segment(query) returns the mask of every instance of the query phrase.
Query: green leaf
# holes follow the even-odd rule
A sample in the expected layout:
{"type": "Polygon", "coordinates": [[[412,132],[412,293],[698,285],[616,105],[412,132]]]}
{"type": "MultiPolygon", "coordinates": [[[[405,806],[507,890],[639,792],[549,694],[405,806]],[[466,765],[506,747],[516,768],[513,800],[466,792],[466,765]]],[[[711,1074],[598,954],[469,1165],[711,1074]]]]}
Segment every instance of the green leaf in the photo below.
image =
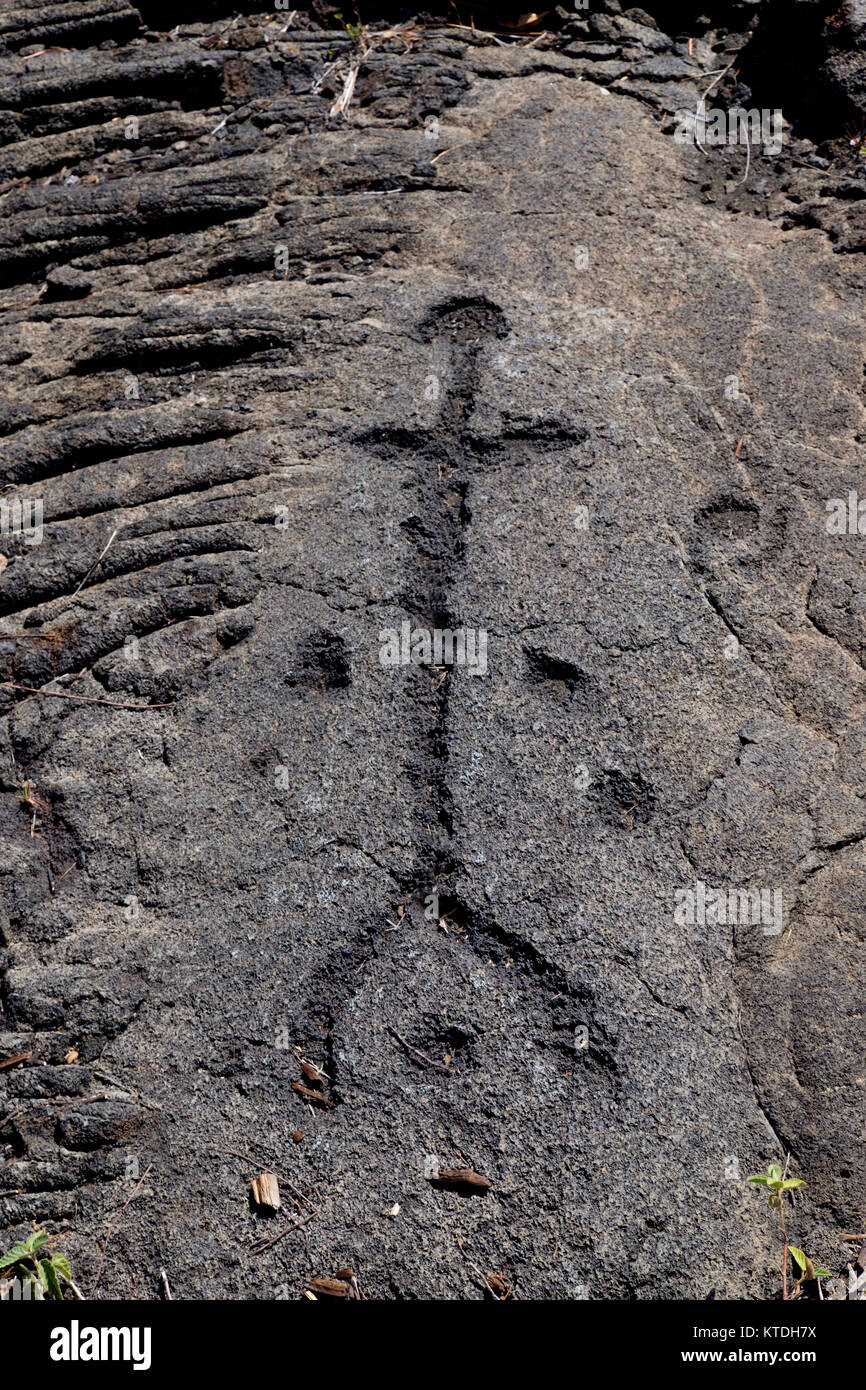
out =
{"type": "Polygon", "coordinates": [[[750,1176],[747,1180],[748,1182],[767,1185],[769,1181],[767,1175],[762,1174],[750,1176]]]}
{"type": "Polygon", "coordinates": [[[48,1234],[44,1231],[40,1230],[29,1235],[24,1242],[28,1252],[32,1254],[46,1244],[50,1238],[48,1234]]]}
{"type": "Polygon", "coordinates": [[[62,1254],[58,1252],[52,1258],[52,1262],[55,1270],[60,1278],[70,1282],[72,1278],[71,1269],[67,1258],[62,1254]]]}
{"type": "Polygon", "coordinates": [[[787,1179],[782,1184],[782,1190],[787,1190],[799,1187],[800,1186],[805,1185],[805,1180],[795,1179],[787,1179]]]}
{"type": "Polygon", "coordinates": [[[63,1296],[54,1267],[50,1259],[43,1259],[39,1264],[40,1279],[50,1299],[60,1301],[63,1296]]]}
{"type": "Polygon", "coordinates": [[[815,1270],[815,1277],[818,1278],[828,1277],[832,1277],[831,1271],[823,1268],[819,1268],[815,1270]]]}
{"type": "Polygon", "coordinates": [[[768,1178],[771,1183],[780,1181],[782,1178],[782,1169],[776,1165],[769,1165],[767,1170],[768,1178]]]}
{"type": "Polygon", "coordinates": [[[796,1247],[788,1245],[788,1250],[794,1258],[801,1271],[806,1271],[806,1257],[803,1251],[796,1247]]]}
{"type": "Polygon", "coordinates": [[[28,1257],[29,1252],[25,1244],[18,1242],[11,1247],[7,1253],[0,1258],[0,1269],[7,1268],[17,1263],[22,1259],[28,1257]]]}

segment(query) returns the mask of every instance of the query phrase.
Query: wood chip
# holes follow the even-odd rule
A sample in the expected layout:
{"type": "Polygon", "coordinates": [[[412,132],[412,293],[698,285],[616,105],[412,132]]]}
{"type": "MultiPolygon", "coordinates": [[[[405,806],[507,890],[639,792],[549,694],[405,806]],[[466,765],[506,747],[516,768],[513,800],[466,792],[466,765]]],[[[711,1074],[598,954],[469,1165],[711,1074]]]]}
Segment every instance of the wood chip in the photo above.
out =
{"type": "Polygon", "coordinates": [[[493,1183],[485,1177],[470,1169],[457,1169],[455,1170],[440,1170],[432,1180],[437,1183],[452,1187],[469,1187],[480,1190],[493,1188],[493,1183]]]}
{"type": "Polygon", "coordinates": [[[338,1298],[348,1298],[351,1293],[351,1284],[343,1279],[323,1277],[316,1277],[307,1280],[307,1289],[315,1295],[338,1298]]]}
{"type": "Polygon", "coordinates": [[[281,1201],[277,1176],[272,1173],[263,1173],[257,1178],[253,1179],[252,1184],[253,1197],[256,1204],[274,1210],[279,1210],[281,1206],[281,1201]]]}
{"type": "Polygon", "coordinates": [[[326,1079],[325,1074],[312,1064],[303,1060],[300,1065],[303,1074],[308,1081],[320,1083],[326,1079]]]}
{"type": "Polygon", "coordinates": [[[319,1092],[315,1091],[304,1085],[298,1082],[292,1082],[292,1089],[297,1093],[312,1101],[316,1102],[329,1108],[334,1108],[334,1102],[319,1092]]]}

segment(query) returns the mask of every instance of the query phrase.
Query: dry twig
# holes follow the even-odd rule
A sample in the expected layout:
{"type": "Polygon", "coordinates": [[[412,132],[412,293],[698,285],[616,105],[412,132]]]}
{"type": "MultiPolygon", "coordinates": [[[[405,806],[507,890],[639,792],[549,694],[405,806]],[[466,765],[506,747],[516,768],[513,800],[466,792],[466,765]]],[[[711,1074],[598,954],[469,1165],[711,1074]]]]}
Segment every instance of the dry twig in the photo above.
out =
{"type": "Polygon", "coordinates": [[[75,598],[91,576],[96,570],[112,545],[118,533],[118,527],[112,534],[96,561],[87,572],[71,596],[71,598],[75,598]]]}
{"type": "Polygon", "coordinates": [[[392,1027],[388,1026],[387,1030],[407,1051],[411,1056],[436,1069],[450,1074],[450,1068],[444,1063],[436,1060],[414,1046],[392,1027]]]}
{"type": "Polygon", "coordinates": [[[96,704],[116,708],[135,710],[146,710],[166,708],[174,705],[176,701],[148,704],[140,704],[124,702],[117,702],[95,697],[86,697],[64,692],[51,691],[5,681],[0,683],[4,687],[21,691],[36,695],[67,699],[75,701],[96,704]]]}
{"type": "Polygon", "coordinates": [[[0,1061],[0,1070],[8,1068],[28,1059],[32,1056],[32,1052],[25,1052],[16,1054],[4,1060],[0,1061]]]}
{"type": "Polygon", "coordinates": [[[127,1209],[138,1195],[152,1168],[152,1164],[149,1164],[133,1192],[119,1212],[109,1225],[96,1274],[90,1293],[90,1298],[94,1296],[104,1267],[108,1246],[112,1235],[127,1209]]]}
{"type": "Polygon", "coordinates": [[[288,1226],[275,1236],[251,1247],[251,1254],[259,1255],[282,1239],[291,1232],[302,1227],[319,1214],[319,1208],[314,1208],[311,1212],[288,1226]]]}

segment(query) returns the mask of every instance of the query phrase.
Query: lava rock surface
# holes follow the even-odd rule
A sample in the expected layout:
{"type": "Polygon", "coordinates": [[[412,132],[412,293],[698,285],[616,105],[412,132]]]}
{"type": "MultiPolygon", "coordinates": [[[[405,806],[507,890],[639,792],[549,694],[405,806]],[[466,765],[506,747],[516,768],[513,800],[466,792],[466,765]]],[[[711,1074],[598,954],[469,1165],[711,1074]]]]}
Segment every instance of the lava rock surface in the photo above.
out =
{"type": "MultiPolygon", "coordinates": [[[[663,6],[556,17],[556,34],[381,23],[364,37],[288,12],[106,0],[15,1],[0,19],[0,334],[3,497],[41,501],[45,535],[3,534],[0,582],[0,1068],[0,1149],[0,1225],[11,1241],[37,1221],[62,1234],[78,1282],[99,1297],[157,1298],[162,1267],[179,1299],[302,1297],[305,1280],[349,1267],[370,1299],[484,1299],[498,1270],[521,1298],[778,1298],[778,1239],[765,1203],[745,1178],[775,1160],[806,1180],[789,1225],[816,1260],[841,1271],[839,1233],[862,1219],[866,695],[863,536],[827,532],[827,501],[863,489],[865,174],[848,136],[793,122],[780,154],[682,143],[674,132],[722,67],[756,41],[742,15],[779,6],[725,6],[726,24],[668,33],[663,6]],[[403,626],[486,633],[486,669],[382,664],[382,644],[403,626]],[[782,921],[684,921],[676,905],[696,886],[781,893],[782,921]],[[279,1174],[286,1210],[307,1224],[263,1250],[286,1218],[253,1207],[248,1185],[260,1170],[279,1174]],[[492,1186],[434,1180],[439,1170],[480,1173],[492,1186]],[[349,113],[329,115],[358,63],[349,113]],[[107,1253],[106,1226],[132,1196],[107,1253]]],[[[734,65],[720,92],[754,101],[761,82],[734,65]]]]}

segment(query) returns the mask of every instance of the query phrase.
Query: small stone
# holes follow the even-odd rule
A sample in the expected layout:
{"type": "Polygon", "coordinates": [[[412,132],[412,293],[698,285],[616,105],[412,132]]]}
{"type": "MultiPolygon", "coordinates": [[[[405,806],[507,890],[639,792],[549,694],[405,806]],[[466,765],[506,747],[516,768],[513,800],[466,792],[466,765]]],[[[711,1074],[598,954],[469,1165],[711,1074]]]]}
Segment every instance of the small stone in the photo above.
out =
{"type": "Polygon", "coordinates": [[[69,266],[62,266],[50,270],[46,276],[47,292],[46,299],[51,300],[84,298],[91,293],[93,286],[91,279],[81,271],[69,266]]]}
{"type": "Polygon", "coordinates": [[[101,1102],[85,1102],[75,1109],[66,1112],[58,1124],[58,1139],[66,1148],[76,1150],[88,1150],[119,1142],[138,1130],[142,1122],[141,1112],[133,1105],[126,1102],[109,1100],[101,1102]]]}

